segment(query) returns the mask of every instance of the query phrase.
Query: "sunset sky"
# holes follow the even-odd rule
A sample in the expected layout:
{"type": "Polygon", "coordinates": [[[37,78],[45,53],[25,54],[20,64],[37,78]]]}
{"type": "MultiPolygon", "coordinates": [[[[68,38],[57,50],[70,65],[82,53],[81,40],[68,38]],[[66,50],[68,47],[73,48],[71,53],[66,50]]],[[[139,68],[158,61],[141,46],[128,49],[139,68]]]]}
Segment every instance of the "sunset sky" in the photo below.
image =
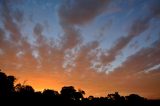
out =
{"type": "Polygon", "coordinates": [[[62,87],[71,85],[78,89],[82,89],[86,92],[86,96],[92,95],[97,96],[107,96],[108,93],[113,93],[117,91],[122,95],[127,95],[133,93],[135,93],[148,98],[160,98],[160,0],[0,0],[0,68],[8,75],[13,75],[17,78],[16,83],[24,83],[32,86],[36,90],[41,90],[48,88],[60,91],[62,87]]]}

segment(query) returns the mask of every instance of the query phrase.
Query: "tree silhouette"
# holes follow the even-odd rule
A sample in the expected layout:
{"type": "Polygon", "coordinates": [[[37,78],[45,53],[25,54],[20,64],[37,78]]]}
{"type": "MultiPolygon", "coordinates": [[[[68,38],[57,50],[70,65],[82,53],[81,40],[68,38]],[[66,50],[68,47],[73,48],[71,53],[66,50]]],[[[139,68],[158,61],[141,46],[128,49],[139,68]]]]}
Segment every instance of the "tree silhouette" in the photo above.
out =
{"type": "Polygon", "coordinates": [[[17,79],[13,76],[7,76],[5,73],[1,72],[1,69],[0,72],[0,96],[9,96],[13,94],[14,92],[14,81],[17,79]]]}
{"type": "Polygon", "coordinates": [[[82,90],[76,91],[74,87],[72,86],[68,86],[66,87],[67,86],[63,87],[61,91],[59,92],[61,92],[61,96],[64,98],[66,98],[72,100],[82,100],[83,99],[83,95],[86,93],[82,90]]]}
{"type": "Polygon", "coordinates": [[[143,104],[145,102],[145,98],[140,96],[136,94],[131,94],[128,96],[126,96],[127,101],[131,104],[136,104],[134,105],[143,104]]]}
{"type": "Polygon", "coordinates": [[[13,95],[14,91],[14,83],[16,79],[14,76],[9,76],[7,77],[8,85],[8,89],[9,95],[13,95]]]}
{"type": "Polygon", "coordinates": [[[49,96],[54,97],[59,96],[59,93],[56,91],[49,89],[44,89],[43,94],[45,96],[49,96]]]}
{"type": "Polygon", "coordinates": [[[80,89],[79,88],[78,92],[75,93],[75,99],[77,100],[81,100],[85,97],[82,96],[85,95],[85,91],[84,91],[80,89]]]}
{"type": "Polygon", "coordinates": [[[32,87],[33,86],[27,85],[25,85],[17,84],[15,87],[16,94],[20,96],[33,96],[35,91],[32,87]]]}
{"type": "Polygon", "coordinates": [[[6,96],[7,94],[7,88],[8,90],[7,83],[7,77],[5,73],[1,72],[1,69],[0,72],[0,96],[6,96]]]}
{"type": "Polygon", "coordinates": [[[61,92],[61,96],[64,98],[66,98],[70,99],[75,100],[75,95],[76,91],[73,86],[66,86],[64,87],[63,87],[61,91],[59,92],[61,92]]]}
{"type": "MultiPolygon", "coordinates": [[[[122,96],[117,92],[116,92],[112,94],[108,94],[107,97],[98,97],[90,96],[87,98],[82,97],[85,95],[85,91],[84,91],[80,89],[78,91],[72,86],[63,86],[59,94],[58,91],[57,91],[50,89],[44,89],[43,92],[35,92],[35,91],[32,86],[23,84],[20,84],[20,83],[14,86],[14,83],[16,79],[14,76],[8,76],[0,70],[0,106],[2,102],[2,98],[7,97],[12,97],[5,100],[9,101],[10,99],[16,101],[16,103],[20,101],[22,101],[25,103],[30,103],[27,105],[30,105],[34,103],[37,103],[34,105],[40,105],[44,103],[44,105],[48,105],[63,106],[139,106],[160,106],[160,100],[149,100],[136,94],[131,94],[128,96],[122,96]]],[[[13,106],[13,102],[11,102],[12,104],[13,106]]]]}

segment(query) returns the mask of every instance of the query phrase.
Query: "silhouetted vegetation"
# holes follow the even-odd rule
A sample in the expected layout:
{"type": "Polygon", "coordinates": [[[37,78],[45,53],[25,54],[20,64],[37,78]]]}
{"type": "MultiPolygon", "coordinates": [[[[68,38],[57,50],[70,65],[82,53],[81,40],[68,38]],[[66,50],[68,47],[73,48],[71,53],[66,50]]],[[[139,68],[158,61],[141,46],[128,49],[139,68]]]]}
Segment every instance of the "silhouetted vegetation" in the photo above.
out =
{"type": "Polygon", "coordinates": [[[22,102],[28,105],[33,105],[33,104],[37,105],[41,104],[42,105],[49,106],[47,105],[66,106],[111,106],[160,106],[160,100],[149,100],[136,94],[131,94],[127,96],[121,96],[118,92],[112,93],[114,94],[109,94],[105,97],[98,97],[90,96],[84,99],[85,91],[81,90],[77,90],[72,86],[66,86],[61,89],[60,93],[57,91],[50,89],[44,89],[43,92],[36,92],[32,86],[18,83],[20,84],[13,85],[16,79],[14,76],[8,76],[0,70],[0,103],[1,103],[5,100],[6,100],[5,104],[8,103],[14,104],[14,103],[22,104],[19,102],[22,102]]]}

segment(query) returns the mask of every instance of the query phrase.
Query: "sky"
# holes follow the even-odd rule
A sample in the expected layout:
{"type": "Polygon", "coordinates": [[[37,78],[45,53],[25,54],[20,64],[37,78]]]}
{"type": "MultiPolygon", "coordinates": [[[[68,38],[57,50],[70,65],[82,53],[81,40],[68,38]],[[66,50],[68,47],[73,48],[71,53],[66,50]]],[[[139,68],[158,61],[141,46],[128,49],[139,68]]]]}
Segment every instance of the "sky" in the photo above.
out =
{"type": "Polygon", "coordinates": [[[13,75],[17,78],[16,83],[22,83],[31,85],[35,90],[40,91],[46,88],[52,89],[60,91],[63,86],[73,86],[77,89],[82,89],[86,92],[86,96],[92,95],[95,96],[107,96],[108,93],[113,93],[117,91],[122,95],[127,95],[133,93],[138,94],[147,98],[160,98],[160,20],[160,0],[0,0],[0,68],[8,75],[13,75]]]}

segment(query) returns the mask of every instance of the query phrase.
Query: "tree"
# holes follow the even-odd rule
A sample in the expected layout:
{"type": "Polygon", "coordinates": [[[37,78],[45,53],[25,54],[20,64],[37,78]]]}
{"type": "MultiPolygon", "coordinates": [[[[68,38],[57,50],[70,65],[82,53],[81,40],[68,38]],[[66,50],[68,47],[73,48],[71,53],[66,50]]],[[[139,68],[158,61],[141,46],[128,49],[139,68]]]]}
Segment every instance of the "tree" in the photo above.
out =
{"type": "Polygon", "coordinates": [[[126,99],[130,102],[138,102],[146,100],[145,99],[145,98],[140,96],[136,94],[131,94],[128,96],[126,96],[126,99]]]}
{"type": "Polygon", "coordinates": [[[108,96],[106,96],[110,99],[115,100],[120,100],[121,97],[118,92],[113,93],[115,94],[108,94],[108,96]]]}
{"type": "Polygon", "coordinates": [[[85,91],[84,91],[80,89],[79,88],[78,92],[75,93],[75,99],[78,100],[82,100],[83,99],[83,95],[85,95],[85,91]]]}
{"type": "Polygon", "coordinates": [[[31,87],[33,86],[28,85],[24,85],[18,84],[15,86],[15,90],[18,95],[25,96],[33,96],[34,95],[34,91],[36,91],[31,87]]]}
{"type": "Polygon", "coordinates": [[[12,95],[14,92],[14,83],[16,79],[14,76],[9,76],[7,77],[8,85],[8,89],[9,95],[12,95]]]}
{"type": "Polygon", "coordinates": [[[61,92],[61,96],[64,98],[66,98],[74,100],[75,99],[74,95],[75,96],[76,91],[73,86],[67,86],[63,87],[61,91],[59,92],[61,92]]]}
{"type": "Polygon", "coordinates": [[[14,92],[14,83],[16,79],[14,76],[7,76],[5,73],[1,72],[1,69],[0,72],[0,96],[9,96],[13,94],[14,92]]]}
{"type": "Polygon", "coordinates": [[[59,93],[56,91],[50,89],[46,89],[43,91],[43,95],[46,96],[51,96],[56,97],[54,96],[59,96],[59,93]]]}
{"type": "Polygon", "coordinates": [[[1,72],[1,69],[0,72],[0,96],[6,96],[7,94],[8,89],[7,91],[8,88],[7,87],[7,75],[5,73],[1,72]]]}
{"type": "Polygon", "coordinates": [[[67,87],[63,87],[61,91],[61,93],[62,97],[67,98],[71,100],[82,100],[83,99],[83,95],[86,93],[82,90],[78,90],[77,92],[73,86],[69,86],[67,87]]]}

